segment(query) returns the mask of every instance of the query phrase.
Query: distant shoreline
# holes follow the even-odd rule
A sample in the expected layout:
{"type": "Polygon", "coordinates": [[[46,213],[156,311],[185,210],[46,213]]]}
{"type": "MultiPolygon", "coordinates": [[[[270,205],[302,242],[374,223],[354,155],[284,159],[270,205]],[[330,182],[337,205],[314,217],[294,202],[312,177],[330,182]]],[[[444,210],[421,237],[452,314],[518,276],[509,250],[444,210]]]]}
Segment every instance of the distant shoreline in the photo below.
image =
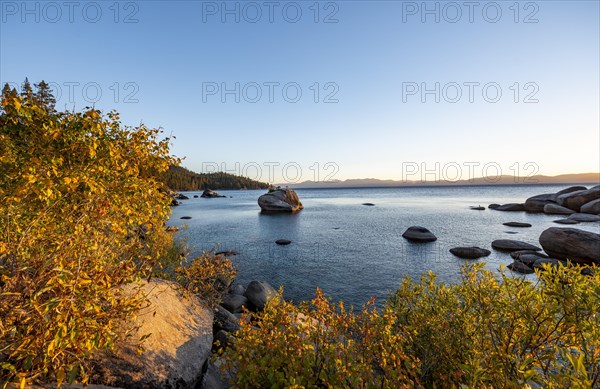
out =
{"type": "Polygon", "coordinates": [[[472,184],[422,184],[388,185],[360,186],[312,186],[308,187],[288,185],[290,189],[299,190],[320,190],[324,189],[328,190],[339,189],[383,189],[390,188],[388,189],[411,188],[436,188],[441,187],[445,188],[452,187],[458,188],[473,187],[510,187],[529,186],[534,187],[538,186],[561,185],[567,185],[571,186],[575,185],[592,186],[600,185],[600,182],[547,182],[543,183],[519,183],[517,184],[501,183],[493,184],[495,183],[484,184],[480,183],[472,184]]]}
{"type": "MultiPolygon", "coordinates": [[[[562,183],[558,182],[548,182],[544,183],[527,183],[511,184],[505,183],[491,184],[483,184],[479,183],[475,184],[416,184],[397,185],[353,186],[316,186],[306,187],[290,185],[287,185],[290,189],[299,190],[327,190],[350,189],[386,189],[417,188],[447,188],[452,187],[456,188],[475,187],[519,187],[521,186],[534,187],[556,185],[565,185],[574,186],[572,185],[593,186],[600,185],[600,182],[566,182],[562,183]]],[[[263,191],[266,189],[213,189],[217,191],[263,191]]],[[[202,190],[177,190],[181,193],[187,193],[202,192],[202,190]]],[[[285,187],[286,185],[279,185],[285,187]]]]}

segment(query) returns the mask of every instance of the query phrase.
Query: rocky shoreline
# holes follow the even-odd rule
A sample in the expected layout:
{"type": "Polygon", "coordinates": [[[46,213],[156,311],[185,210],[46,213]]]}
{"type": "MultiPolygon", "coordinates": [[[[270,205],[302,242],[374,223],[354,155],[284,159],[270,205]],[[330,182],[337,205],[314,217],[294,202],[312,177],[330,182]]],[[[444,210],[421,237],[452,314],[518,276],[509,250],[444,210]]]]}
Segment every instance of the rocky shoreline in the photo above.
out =
{"type": "MultiPolygon", "coordinates": [[[[154,279],[126,287],[127,291],[142,290],[149,302],[138,316],[135,323],[130,323],[133,339],[144,338],[143,353],[138,353],[134,341],[117,345],[115,352],[99,355],[95,360],[97,375],[94,381],[115,387],[131,387],[160,388],[164,387],[221,389],[230,387],[227,373],[219,370],[220,360],[214,357],[220,349],[230,347],[232,334],[239,330],[244,311],[261,312],[269,300],[280,294],[266,281],[253,281],[246,285],[231,283],[218,306],[214,309],[173,282],[154,279]]],[[[493,250],[509,253],[514,262],[507,266],[511,271],[523,274],[531,274],[548,266],[562,266],[567,260],[581,266],[581,274],[591,274],[591,267],[600,266],[600,234],[573,228],[550,227],[539,236],[539,245],[510,239],[495,239],[490,245],[493,250]]],[[[488,208],[496,211],[556,214],[585,215],[572,219],[577,223],[595,223],[600,219],[598,206],[600,198],[600,185],[592,188],[571,187],[556,193],[533,196],[521,204],[491,204],[488,208]]],[[[277,189],[261,196],[258,201],[263,212],[297,212],[303,207],[296,193],[288,189],[277,189]]],[[[429,244],[438,238],[427,228],[413,225],[402,236],[415,244],[429,244]]],[[[450,248],[450,254],[462,259],[475,260],[491,255],[491,249],[467,246],[450,248]]],[[[503,225],[519,228],[532,227],[529,223],[507,222],[503,225]]],[[[224,251],[214,255],[235,256],[236,252],[224,251]]],[[[173,200],[185,200],[185,195],[173,194],[173,200]]],[[[277,244],[290,244],[283,240],[277,244]]],[[[222,197],[212,194],[206,197],[222,197]]],[[[481,210],[479,206],[470,209],[481,210]]]]}

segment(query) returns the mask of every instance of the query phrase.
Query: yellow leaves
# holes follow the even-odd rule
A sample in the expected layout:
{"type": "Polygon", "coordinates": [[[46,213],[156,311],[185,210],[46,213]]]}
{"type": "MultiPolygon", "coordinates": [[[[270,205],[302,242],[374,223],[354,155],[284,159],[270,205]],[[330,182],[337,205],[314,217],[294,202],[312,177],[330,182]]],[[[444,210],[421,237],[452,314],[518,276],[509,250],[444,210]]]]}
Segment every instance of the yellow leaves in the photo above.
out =
{"type": "Polygon", "coordinates": [[[22,105],[21,102],[20,98],[16,97],[14,98],[13,99],[13,104],[16,110],[20,110],[22,105]]]}

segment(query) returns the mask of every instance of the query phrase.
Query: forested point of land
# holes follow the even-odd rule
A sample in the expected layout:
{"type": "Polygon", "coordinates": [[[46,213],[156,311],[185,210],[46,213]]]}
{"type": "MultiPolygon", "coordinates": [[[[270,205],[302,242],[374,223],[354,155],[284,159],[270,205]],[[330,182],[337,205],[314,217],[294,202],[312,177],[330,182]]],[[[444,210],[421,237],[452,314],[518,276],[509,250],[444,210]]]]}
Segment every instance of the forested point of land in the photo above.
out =
{"type": "Polygon", "coordinates": [[[221,172],[209,173],[197,173],[179,166],[171,166],[165,175],[167,185],[170,189],[178,191],[189,191],[209,189],[220,190],[259,189],[267,189],[269,184],[253,180],[249,178],[221,172]]]}

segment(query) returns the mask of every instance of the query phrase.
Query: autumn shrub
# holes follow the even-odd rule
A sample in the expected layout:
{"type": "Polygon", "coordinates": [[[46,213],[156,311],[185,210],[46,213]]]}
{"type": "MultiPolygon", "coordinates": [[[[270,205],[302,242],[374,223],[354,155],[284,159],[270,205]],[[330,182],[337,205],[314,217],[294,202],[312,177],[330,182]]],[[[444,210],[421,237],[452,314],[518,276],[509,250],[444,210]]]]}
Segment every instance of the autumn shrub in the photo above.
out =
{"type": "Polygon", "coordinates": [[[125,297],[120,293],[119,285],[153,274],[161,265],[161,257],[171,239],[162,227],[169,214],[169,201],[158,178],[175,161],[168,153],[168,139],[159,140],[160,132],[141,126],[134,128],[123,127],[116,112],[105,116],[92,108],[80,113],[55,113],[43,106],[16,96],[15,92],[4,95],[0,113],[0,381],[55,380],[60,382],[77,378],[85,383],[89,374],[86,358],[98,348],[110,348],[115,341],[120,321],[131,317],[139,305],[138,297],[125,297]]]}
{"type": "Polygon", "coordinates": [[[458,387],[482,388],[487,387],[517,388],[538,385],[550,388],[587,388],[600,386],[600,318],[597,311],[600,304],[600,275],[582,276],[576,267],[546,268],[536,283],[504,274],[499,276],[476,266],[466,266],[462,272],[462,282],[450,285],[438,282],[432,274],[424,275],[418,283],[407,278],[379,310],[370,303],[360,312],[349,312],[343,304],[335,305],[319,291],[311,303],[296,305],[277,299],[270,300],[264,312],[245,319],[230,348],[223,351],[224,368],[233,373],[233,384],[237,387],[343,388],[458,387]]]}
{"type": "Polygon", "coordinates": [[[191,260],[184,259],[175,269],[174,277],[164,277],[173,279],[191,292],[199,296],[211,307],[216,307],[221,301],[224,295],[228,292],[228,288],[235,278],[237,271],[232,261],[222,255],[216,255],[212,252],[204,252],[199,256],[191,260]]]}

